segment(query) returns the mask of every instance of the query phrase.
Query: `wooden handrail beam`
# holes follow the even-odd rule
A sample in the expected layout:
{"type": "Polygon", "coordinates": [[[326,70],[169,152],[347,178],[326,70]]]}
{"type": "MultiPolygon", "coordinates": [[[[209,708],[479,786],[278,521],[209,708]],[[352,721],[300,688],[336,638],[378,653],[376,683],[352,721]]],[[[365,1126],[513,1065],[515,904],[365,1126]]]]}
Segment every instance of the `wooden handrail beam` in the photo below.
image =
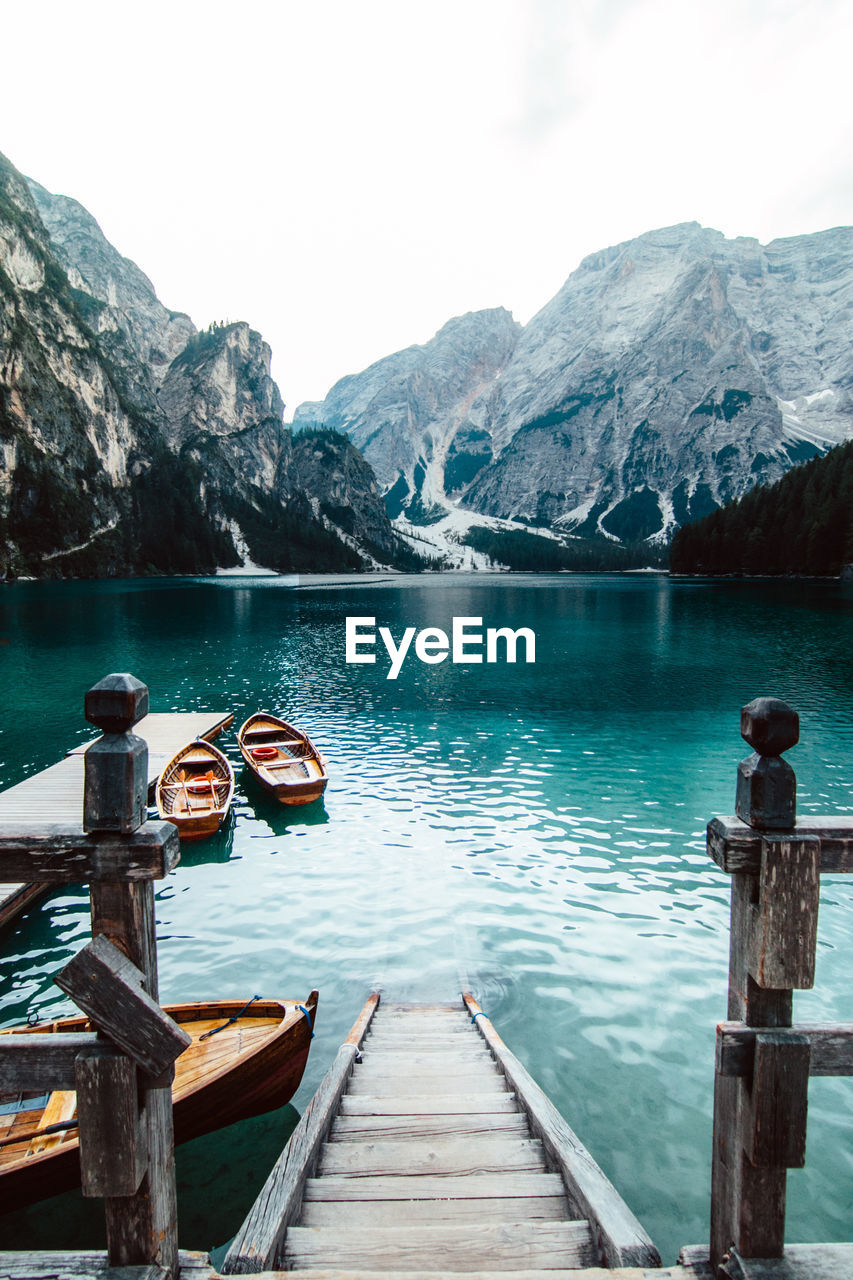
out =
{"type": "Polygon", "coordinates": [[[0,1035],[0,1074],[4,1089],[10,1092],[72,1090],[76,1089],[75,1063],[78,1053],[93,1049],[99,1042],[96,1033],[67,1033],[57,1034],[33,1032],[28,1033],[0,1035]]]}
{"type": "Polygon", "coordinates": [[[84,833],[81,827],[47,826],[22,830],[0,824],[0,878],[11,883],[36,881],[46,883],[139,882],[165,878],[180,860],[180,844],[177,829],[172,822],[157,820],[146,822],[135,831],[126,835],[84,833]]]}
{"type": "Polygon", "coordinates": [[[796,1024],[788,1028],[764,1028],[748,1026],[740,1022],[723,1022],[717,1026],[716,1063],[717,1074],[727,1077],[749,1078],[752,1074],[756,1035],[772,1030],[779,1037],[790,1036],[794,1044],[799,1037],[806,1037],[811,1045],[809,1076],[853,1076],[853,1023],[841,1024],[796,1024]]]}
{"type": "Polygon", "coordinates": [[[820,874],[853,873],[853,816],[811,817],[797,824],[790,833],[776,831],[767,833],[749,826],[736,817],[716,817],[707,826],[707,851],[717,865],[728,874],[746,873],[756,875],[760,873],[762,842],[767,839],[780,840],[787,836],[811,836],[819,839],[821,845],[820,874]]]}

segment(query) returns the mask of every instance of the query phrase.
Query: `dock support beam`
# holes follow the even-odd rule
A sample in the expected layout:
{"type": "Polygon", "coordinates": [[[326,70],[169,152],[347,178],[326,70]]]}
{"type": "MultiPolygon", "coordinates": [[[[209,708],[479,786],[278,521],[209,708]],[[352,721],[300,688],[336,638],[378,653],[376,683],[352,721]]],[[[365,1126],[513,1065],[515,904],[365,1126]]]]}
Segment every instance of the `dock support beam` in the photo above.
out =
{"type": "Polygon", "coordinates": [[[153,879],[163,878],[179,860],[179,839],[173,823],[146,822],[147,744],[130,730],[148,712],[148,689],[131,674],[109,675],[86,693],[86,717],[104,733],[86,752],[83,809],[77,824],[24,831],[0,827],[0,873],[14,871],[16,879],[89,884],[93,940],[56,979],[87,1012],[98,1035],[76,1036],[76,1062],[49,1042],[70,1037],[32,1036],[9,1037],[7,1073],[30,1091],[38,1080],[46,1090],[75,1089],[80,1093],[79,1119],[83,1195],[105,1198],[109,1266],[156,1266],[173,1278],[178,1274],[177,1217],[171,1085],[175,1060],[190,1040],[159,1008],[153,879]]]}
{"type": "Polygon", "coordinates": [[[717,1273],[734,1250],[742,1259],[781,1259],[784,1247],[787,1169],[804,1165],[809,1074],[825,1074],[826,1044],[832,1041],[833,1074],[843,1074],[850,1028],[793,1026],[793,991],[814,986],[821,870],[851,871],[851,827],[848,821],[819,818],[796,826],[796,780],[793,770],[780,756],[800,738],[797,713],[777,698],[758,698],[741,710],[741,734],[756,752],[738,766],[735,819],[715,819],[708,827],[708,854],[732,876],[728,1022],[717,1028],[712,1166],[710,1260],[717,1273]],[[747,1053],[735,1071],[728,1048],[732,1038],[743,1040],[747,1053]],[[815,1046],[821,1054],[820,1064],[813,1062],[815,1046]]]}

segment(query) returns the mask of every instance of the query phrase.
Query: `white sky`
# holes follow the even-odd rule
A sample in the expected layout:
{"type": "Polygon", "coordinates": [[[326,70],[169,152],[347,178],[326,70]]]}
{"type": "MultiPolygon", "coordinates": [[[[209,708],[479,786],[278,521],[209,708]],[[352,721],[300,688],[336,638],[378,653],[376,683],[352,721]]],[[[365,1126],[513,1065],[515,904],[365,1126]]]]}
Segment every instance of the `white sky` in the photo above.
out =
{"type": "Polygon", "coordinates": [[[335,380],[411,343],[427,341],[446,320],[465,311],[504,305],[523,323],[554,294],[584,255],[654,228],[688,220],[764,241],[853,222],[853,125],[849,87],[853,9],[848,0],[312,0],[175,0],[134,5],[89,0],[1,4],[0,151],[50,190],[75,196],[97,218],[109,239],[148,274],[166,306],[187,311],[201,328],[213,320],[246,320],[269,341],[288,416],[303,399],[321,399],[335,380]]]}

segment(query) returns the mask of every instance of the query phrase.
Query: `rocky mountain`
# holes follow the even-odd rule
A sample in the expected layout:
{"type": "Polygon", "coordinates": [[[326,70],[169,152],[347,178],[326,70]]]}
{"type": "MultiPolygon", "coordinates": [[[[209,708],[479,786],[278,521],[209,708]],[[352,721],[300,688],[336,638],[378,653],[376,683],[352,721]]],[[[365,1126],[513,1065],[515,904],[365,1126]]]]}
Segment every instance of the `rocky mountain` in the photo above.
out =
{"type": "Polygon", "coordinates": [[[350,569],[411,559],[390,525],[370,468],[347,439],[330,432],[294,439],[282,423],[282,398],[270,374],[270,348],[246,323],[233,324],[198,333],[188,317],[164,308],[146,276],[108,243],[94,219],[78,203],[29,182],[0,155],[0,571],[38,576],[151,572],[205,572],[245,561],[278,570],[350,569]]]}
{"type": "Polygon", "coordinates": [[[300,405],[294,417],[294,430],[316,422],[347,433],[373,467],[385,491],[389,513],[396,516],[404,509],[416,523],[428,523],[434,515],[444,515],[443,497],[463,490],[477,470],[489,457],[488,434],[470,422],[471,407],[488,391],[510,361],[522,328],[507,311],[501,308],[469,314],[449,321],[428,344],[410,347],[376,363],[359,375],[344,378],[333,387],[325,401],[300,405]]]}
{"type": "Polygon", "coordinates": [[[677,527],[853,434],[853,360],[850,353],[850,315],[853,308],[853,227],[761,244],[750,238],[731,239],[691,222],[652,232],[584,259],[556,296],[520,331],[505,313],[484,312],[453,321],[427,346],[399,353],[335,385],[324,402],[298,409],[295,421],[330,421],[358,442],[386,488],[389,510],[416,523],[434,519],[456,500],[473,513],[627,540],[664,537],[677,527]],[[453,380],[460,393],[424,402],[410,391],[435,346],[460,363],[453,380]],[[428,503],[419,502],[418,467],[424,472],[428,503]],[[467,339],[453,350],[453,337],[461,327],[467,339]]]}

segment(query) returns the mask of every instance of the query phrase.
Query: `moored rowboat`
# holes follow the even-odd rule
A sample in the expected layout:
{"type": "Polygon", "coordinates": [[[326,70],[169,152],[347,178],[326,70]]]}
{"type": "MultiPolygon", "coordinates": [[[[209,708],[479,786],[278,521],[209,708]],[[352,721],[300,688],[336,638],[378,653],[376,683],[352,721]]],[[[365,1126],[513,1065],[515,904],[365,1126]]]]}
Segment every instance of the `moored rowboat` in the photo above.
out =
{"type": "Polygon", "coordinates": [[[306,734],[280,718],[266,711],[260,711],[249,717],[239,730],[238,741],[243,759],[259,782],[283,804],[297,805],[309,803],[322,795],[329,780],[322,756],[306,734]]]}
{"type": "Polygon", "coordinates": [[[216,832],[227,814],[234,793],[234,775],[230,762],[218,748],[206,741],[198,739],[182,747],[164,768],[157,783],[156,800],[160,816],[175,823],[182,841],[198,840],[216,832]]]}
{"type": "MultiPolygon", "coordinates": [[[[308,1056],[319,993],[312,991],[304,1006],[295,1001],[257,998],[247,1004],[238,1000],[201,1002],[164,1006],[167,1013],[192,1035],[192,1043],[175,1062],[176,1074],[172,1088],[176,1144],[235,1122],[285,1105],[298,1088],[308,1056]]],[[[0,1094],[0,1205],[7,1211],[80,1185],[79,1148],[76,1127],[68,1127],[76,1113],[76,1094],[64,1091],[32,1099],[0,1094]],[[52,1133],[45,1132],[51,1125],[61,1126],[52,1133]]],[[[2,1034],[58,1034],[91,1030],[89,1022],[82,1015],[31,1028],[7,1028],[2,1034]]]]}

